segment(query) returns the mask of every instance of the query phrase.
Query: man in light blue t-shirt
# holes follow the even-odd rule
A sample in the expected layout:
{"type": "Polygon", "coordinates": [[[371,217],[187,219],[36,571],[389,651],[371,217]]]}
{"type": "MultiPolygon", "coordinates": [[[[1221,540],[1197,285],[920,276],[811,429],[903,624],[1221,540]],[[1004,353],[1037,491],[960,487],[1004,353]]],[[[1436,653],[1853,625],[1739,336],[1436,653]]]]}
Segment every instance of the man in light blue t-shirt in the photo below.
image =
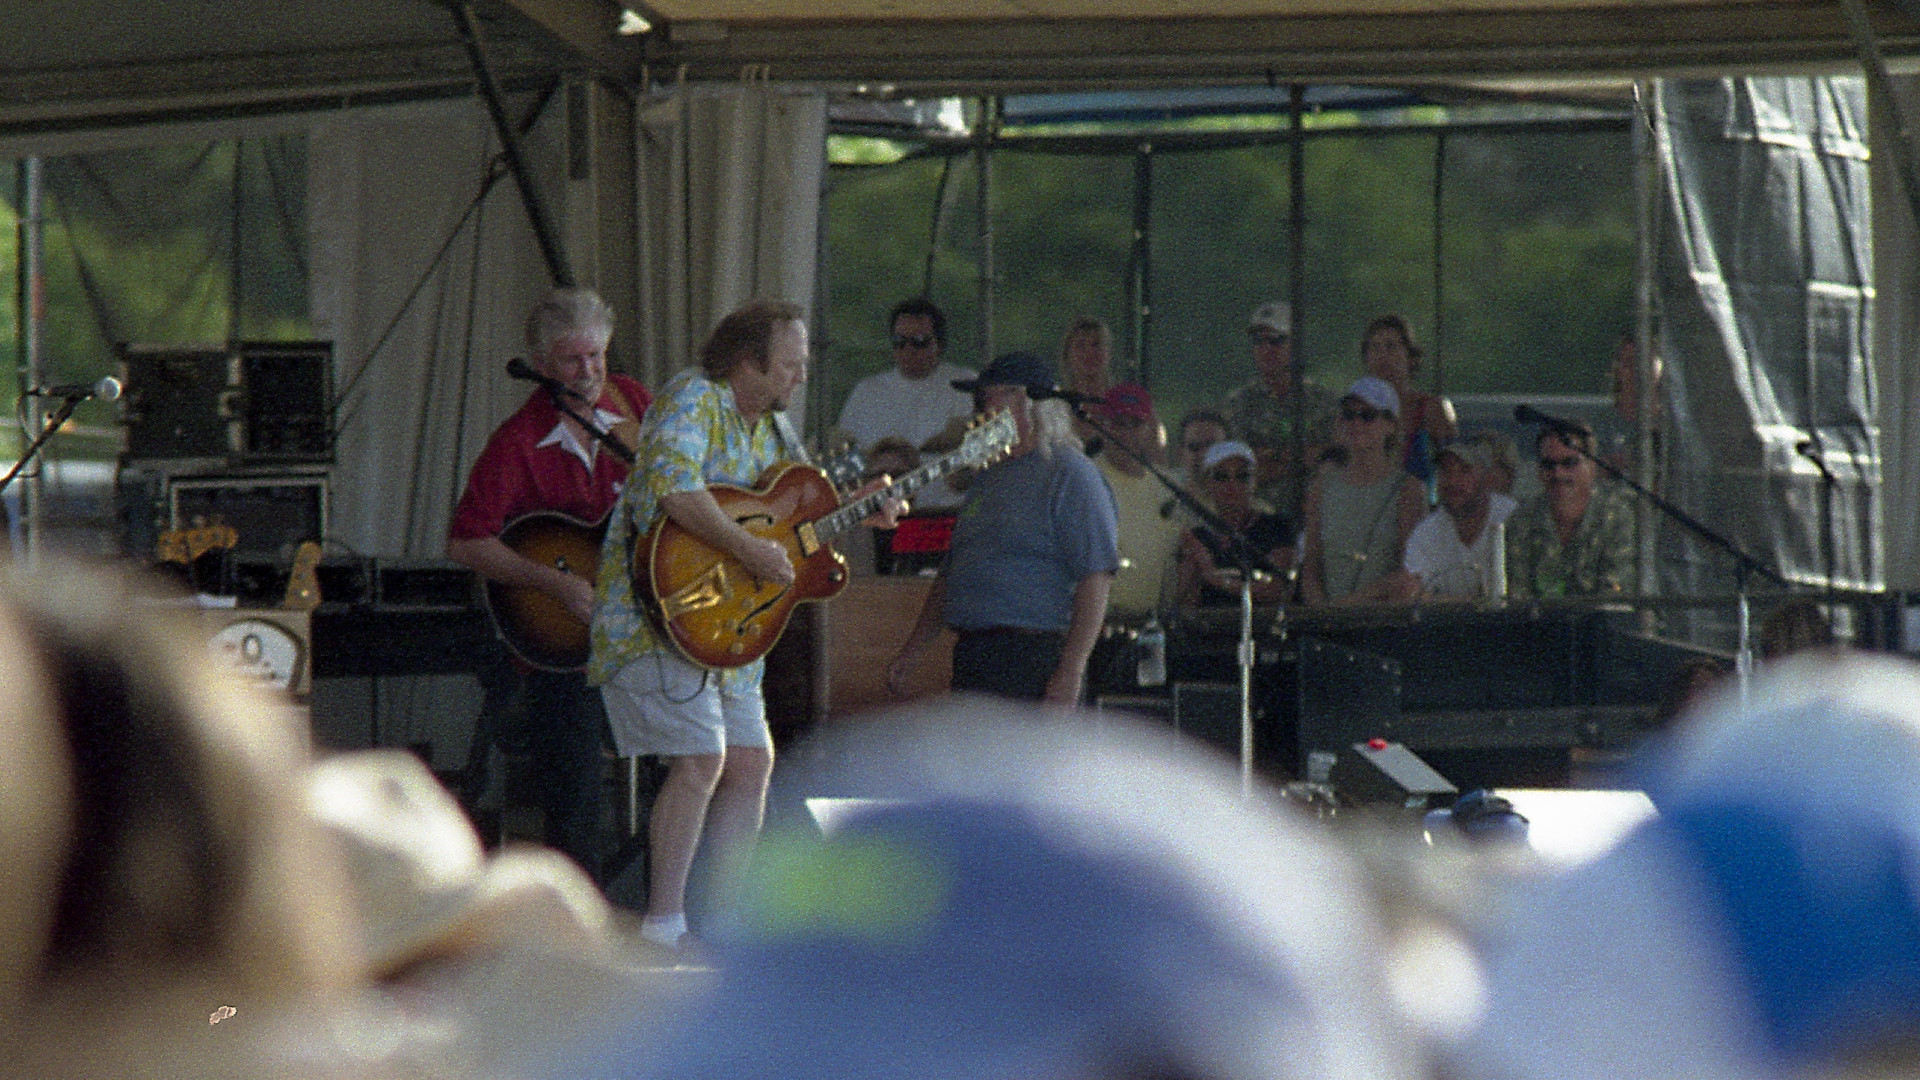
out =
{"type": "Polygon", "coordinates": [[[1101,628],[1114,573],[1118,569],[1117,514],[1112,494],[1097,467],[1080,452],[1065,405],[1057,401],[1034,402],[1029,393],[1054,387],[1054,373],[1047,362],[1029,353],[1001,355],[975,380],[955,380],[956,388],[973,392],[979,411],[1012,410],[1020,437],[1008,456],[976,476],[958,518],[946,567],[928,596],[915,628],[887,673],[890,690],[901,693],[912,668],[944,625],[956,630],[952,688],[1073,705],[1080,697],[1086,663],[1101,628]]]}

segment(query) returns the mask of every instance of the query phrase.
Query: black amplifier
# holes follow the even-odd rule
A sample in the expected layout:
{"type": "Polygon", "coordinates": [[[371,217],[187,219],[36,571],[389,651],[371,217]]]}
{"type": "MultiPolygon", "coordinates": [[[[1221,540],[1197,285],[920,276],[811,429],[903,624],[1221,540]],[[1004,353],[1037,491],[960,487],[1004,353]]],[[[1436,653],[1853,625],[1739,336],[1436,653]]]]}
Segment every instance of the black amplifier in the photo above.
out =
{"type": "Polygon", "coordinates": [[[125,385],[121,418],[127,429],[126,461],[195,459],[237,465],[324,464],[333,457],[331,342],[294,342],[248,342],[230,346],[189,347],[124,345],[119,349],[125,385]]]}

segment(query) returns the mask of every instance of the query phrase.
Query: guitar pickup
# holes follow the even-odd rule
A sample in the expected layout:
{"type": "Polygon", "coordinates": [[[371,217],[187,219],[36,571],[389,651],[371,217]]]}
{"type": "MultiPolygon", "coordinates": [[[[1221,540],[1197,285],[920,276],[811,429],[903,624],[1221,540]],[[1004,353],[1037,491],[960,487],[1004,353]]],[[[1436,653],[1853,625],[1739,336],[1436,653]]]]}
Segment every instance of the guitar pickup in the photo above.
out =
{"type": "Polygon", "coordinates": [[[795,531],[798,542],[799,551],[803,559],[811,557],[821,547],[813,522],[805,522],[796,527],[795,531]]]}
{"type": "Polygon", "coordinates": [[[717,606],[732,595],[732,588],[724,562],[716,562],[708,570],[679,590],[661,600],[662,613],[668,619],[717,606]]]}

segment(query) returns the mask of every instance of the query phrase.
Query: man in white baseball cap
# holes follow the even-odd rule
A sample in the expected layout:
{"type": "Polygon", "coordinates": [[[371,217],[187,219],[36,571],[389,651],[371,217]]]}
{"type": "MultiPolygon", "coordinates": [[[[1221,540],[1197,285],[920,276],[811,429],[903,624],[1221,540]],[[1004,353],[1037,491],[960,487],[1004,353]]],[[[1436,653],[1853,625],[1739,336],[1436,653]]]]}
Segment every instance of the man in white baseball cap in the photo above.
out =
{"type": "Polygon", "coordinates": [[[1296,400],[1292,310],[1287,301],[1273,301],[1257,307],[1249,317],[1247,329],[1253,353],[1254,378],[1228,394],[1222,407],[1234,434],[1254,447],[1257,457],[1256,495],[1287,517],[1298,521],[1301,490],[1321,452],[1332,442],[1336,396],[1310,379],[1300,376],[1300,396],[1296,400]]]}

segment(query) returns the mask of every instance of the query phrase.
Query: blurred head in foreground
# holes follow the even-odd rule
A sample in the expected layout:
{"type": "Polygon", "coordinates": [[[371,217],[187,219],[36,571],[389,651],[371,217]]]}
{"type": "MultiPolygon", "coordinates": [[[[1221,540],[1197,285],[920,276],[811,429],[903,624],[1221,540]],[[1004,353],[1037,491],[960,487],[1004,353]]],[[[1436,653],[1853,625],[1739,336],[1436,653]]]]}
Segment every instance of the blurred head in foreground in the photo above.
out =
{"type": "Polygon", "coordinates": [[[1895,658],[1815,654],[1768,665],[1743,714],[1735,694],[1718,694],[1673,735],[1650,791],[1662,815],[1601,859],[1546,884],[1517,908],[1491,966],[1489,1007],[1480,1029],[1460,1047],[1454,1072],[1463,1077],[1737,1078],[1910,1075],[1920,1072],[1920,670],[1895,658]]]}
{"type": "Polygon", "coordinates": [[[205,647],[163,625],[130,579],[66,565],[40,575],[0,568],[0,857],[0,1047],[0,1075],[124,1077],[262,1075],[253,1054],[277,1031],[340,999],[352,977],[334,864],[303,817],[296,774],[305,761],[304,739],[294,722],[212,669],[205,647]],[[209,1017],[232,1008],[217,1027],[209,1017]]]}
{"type": "MultiPolygon", "coordinates": [[[[788,807],[804,796],[858,797],[858,803],[810,803],[822,826],[791,819],[764,839],[736,925],[715,943],[723,978],[676,1038],[661,1048],[624,1048],[623,1077],[1011,1080],[1390,1078],[1414,1075],[1414,1056],[1380,986],[1372,910],[1344,856],[1263,798],[1242,799],[1231,771],[1209,757],[1116,722],[1030,713],[1018,704],[957,695],[922,709],[839,732],[794,756],[801,764],[784,787],[788,807]]],[[[599,1057],[578,1075],[606,1073],[599,1057]]]]}

